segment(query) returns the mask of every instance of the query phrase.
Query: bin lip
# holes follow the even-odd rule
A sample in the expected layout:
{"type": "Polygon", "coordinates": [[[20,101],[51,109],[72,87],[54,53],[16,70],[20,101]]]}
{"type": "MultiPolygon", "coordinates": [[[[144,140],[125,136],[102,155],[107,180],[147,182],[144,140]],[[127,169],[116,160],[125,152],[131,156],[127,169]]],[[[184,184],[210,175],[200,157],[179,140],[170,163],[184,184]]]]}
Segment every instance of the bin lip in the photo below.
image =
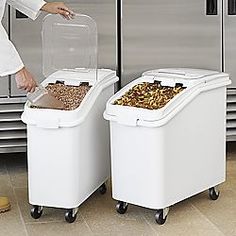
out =
{"type": "Polygon", "coordinates": [[[170,101],[163,108],[155,110],[150,110],[142,108],[131,107],[118,105],[113,105],[114,101],[122,96],[126,92],[135,85],[141,82],[148,82],[156,80],[166,83],[166,80],[169,84],[170,76],[164,76],[160,75],[154,76],[154,74],[150,75],[145,74],[127,85],[117,93],[109,99],[106,105],[106,110],[104,113],[104,117],[106,120],[115,121],[119,123],[134,126],[147,124],[151,122],[156,122],[164,119],[171,116],[171,114],[175,112],[178,107],[181,107],[181,104],[192,99],[197,96],[200,92],[205,91],[213,86],[225,86],[231,83],[229,79],[229,75],[225,73],[213,72],[206,76],[198,77],[195,79],[191,78],[175,77],[175,75],[171,76],[174,83],[182,83],[186,88],[185,90],[178,94],[170,101]]]}
{"type": "MultiPolygon", "coordinates": [[[[22,121],[28,125],[35,125],[35,126],[39,125],[43,128],[49,128],[70,127],[77,126],[85,120],[90,110],[103,89],[114,84],[118,81],[118,77],[116,75],[115,71],[107,69],[99,69],[98,72],[98,78],[99,78],[86,95],[80,105],[77,109],[68,111],[51,109],[34,109],[29,107],[29,102],[25,102],[24,111],[21,117],[22,121]]],[[[51,82],[55,82],[59,77],[55,76],[55,73],[54,73],[41,83],[45,85],[51,82]]],[[[63,80],[68,81],[65,77],[63,80]]]]}

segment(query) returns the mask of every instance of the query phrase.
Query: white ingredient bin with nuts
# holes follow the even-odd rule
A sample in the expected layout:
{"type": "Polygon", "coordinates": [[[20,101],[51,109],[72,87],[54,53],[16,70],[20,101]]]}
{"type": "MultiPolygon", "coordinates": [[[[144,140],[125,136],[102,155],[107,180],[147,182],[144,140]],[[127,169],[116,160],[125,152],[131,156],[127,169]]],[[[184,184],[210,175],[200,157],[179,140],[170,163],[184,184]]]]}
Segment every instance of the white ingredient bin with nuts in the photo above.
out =
{"type": "Polygon", "coordinates": [[[103,119],[106,102],[114,93],[114,84],[119,80],[115,72],[108,69],[97,69],[97,32],[96,23],[89,16],[77,15],[72,20],[68,21],[57,15],[48,15],[43,22],[42,36],[43,40],[43,71],[46,78],[42,83],[56,98],[64,102],[64,110],[35,107],[28,101],[25,105],[22,119],[27,125],[28,147],[28,174],[29,202],[34,206],[31,210],[31,216],[36,219],[42,215],[43,207],[66,208],[65,219],[70,223],[76,219],[78,208],[94,191],[99,190],[102,194],[106,192],[105,182],[110,176],[109,129],[109,123],[103,119]]]}
{"type": "Polygon", "coordinates": [[[128,203],[156,210],[155,219],[158,224],[165,223],[170,206],[208,189],[210,199],[215,200],[220,196],[216,186],[225,181],[226,105],[226,87],[230,82],[228,74],[206,70],[174,68],[172,69],[162,69],[145,72],[142,76],[126,86],[113,96],[107,103],[104,118],[110,121],[110,129],[112,180],[112,197],[118,201],[116,208],[120,214],[124,214],[128,207],[128,203]]]}

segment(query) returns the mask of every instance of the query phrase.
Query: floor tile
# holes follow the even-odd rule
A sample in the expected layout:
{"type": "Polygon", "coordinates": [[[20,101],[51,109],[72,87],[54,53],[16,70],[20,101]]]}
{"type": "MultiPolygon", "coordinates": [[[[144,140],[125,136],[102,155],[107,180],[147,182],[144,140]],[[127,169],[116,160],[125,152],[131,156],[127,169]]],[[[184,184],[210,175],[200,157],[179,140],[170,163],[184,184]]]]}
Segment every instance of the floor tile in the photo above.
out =
{"type": "Polygon", "coordinates": [[[14,188],[15,187],[27,187],[27,165],[26,154],[20,154],[20,156],[17,156],[17,155],[10,158],[6,158],[6,167],[8,172],[10,176],[11,182],[14,188]]]}
{"type": "Polygon", "coordinates": [[[129,207],[127,213],[123,215],[118,214],[115,209],[116,201],[112,200],[110,190],[105,195],[101,195],[101,194],[97,192],[92,196],[80,207],[79,211],[84,217],[89,226],[93,232],[97,235],[130,235],[128,236],[137,235],[147,235],[150,236],[158,234],[153,230],[151,228],[143,218],[140,214],[138,207],[132,206],[129,207]]]}
{"type": "Polygon", "coordinates": [[[8,172],[10,176],[11,184],[12,182],[13,187],[17,188],[21,188],[29,186],[28,185],[27,180],[28,182],[27,175],[27,171],[26,167],[20,166],[12,168],[9,169],[8,167],[8,172]]]}
{"type": "Polygon", "coordinates": [[[227,170],[226,181],[218,187],[221,189],[224,190],[231,190],[235,192],[236,194],[236,154],[233,156],[229,156],[227,159],[227,170]]]}
{"type": "Polygon", "coordinates": [[[12,189],[9,177],[6,175],[0,175],[0,196],[6,196],[9,198],[11,205],[11,210],[7,212],[3,213],[0,214],[0,235],[15,236],[25,236],[26,234],[25,227],[21,218],[20,212],[17,203],[13,189],[12,189]]]}
{"type": "Polygon", "coordinates": [[[160,226],[155,221],[154,216],[156,211],[145,209],[143,209],[142,212],[143,215],[152,228],[161,236],[191,236],[201,236],[205,235],[210,236],[223,236],[223,234],[197,210],[192,206],[188,199],[184,201],[179,203],[175,205],[170,207],[170,209],[167,220],[165,224],[160,226]]]}
{"type": "Polygon", "coordinates": [[[206,193],[203,193],[194,198],[191,199],[192,202],[197,209],[220,229],[225,235],[230,236],[236,236],[236,193],[230,190],[223,189],[221,191],[219,199],[215,201],[206,201],[206,193]]]}
{"type": "Polygon", "coordinates": [[[32,218],[30,214],[31,206],[29,203],[28,198],[28,192],[27,188],[15,188],[15,191],[22,215],[23,219],[25,223],[36,223],[55,222],[64,222],[64,218],[65,210],[61,209],[49,208],[45,208],[44,207],[42,216],[38,219],[37,220],[32,218]]]}
{"type": "Polygon", "coordinates": [[[231,175],[232,176],[236,177],[236,154],[233,156],[228,156],[227,159],[227,165],[226,163],[227,169],[227,174],[231,175]]]}
{"type": "Polygon", "coordinates": [[[76,236],[74,235],[83,236],[88,236],[92,235],[91,231],[84,221],[80,220],[75,223],[71,224],[65,222],[61,223],[50,222],[50,223],[29,224],[26,225],[27,231],[29,236],[76,236]]]}

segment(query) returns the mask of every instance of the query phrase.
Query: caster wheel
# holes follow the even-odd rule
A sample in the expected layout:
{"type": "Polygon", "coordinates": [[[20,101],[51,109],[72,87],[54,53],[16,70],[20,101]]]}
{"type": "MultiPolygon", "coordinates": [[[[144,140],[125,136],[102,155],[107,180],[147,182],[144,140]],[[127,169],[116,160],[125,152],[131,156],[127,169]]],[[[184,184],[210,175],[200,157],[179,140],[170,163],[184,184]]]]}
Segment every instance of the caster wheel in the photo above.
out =
{"type": "Polygon", "coordinates": [[[99,191],[102,195],[106,193],[107,192],[107,188],[105,183],[104,183],[99,187],[99,191]]]}
{"type": "Polygon", "coordinates": [[[155,219],[157,223],[157,224],[162,225],[166,222],[167,217],[169,209],[167,208],[165,209],[161,209],[157,211],[155,215],[155,219]]]}
{"type": "Polygon", "coordinates": [[[220,192],[219,194],[219,190],[218,192],[215,187],[213,187],[209,189],[209,196],[211,200],[217,200],[219,196],[220,192]]]}
{"type": "Polygon", "coordinates": [[[76,220],[77,216],[77,214],[73,212],[73,209],[69,209],[71,210],[67,210],[67,212],[65,214],[65,218],[66,222],[71,223],[72,223],[76,220]]]}
{"type": "Polygon", "coordinates": [[[31,214],[32,218],[37,219],[39,219],[41,217],[43,210],[43,208],[39,206],[33,206],[33,208],[31,210],[31,214]]]}
{"type": "Polygon", "coordinates": [[[120,201],[119,201],[116,206],[116,209],[119,214],[122,214],[126,213],[126,212],[128,208],[128,204],[124,202],[120,201]]]}

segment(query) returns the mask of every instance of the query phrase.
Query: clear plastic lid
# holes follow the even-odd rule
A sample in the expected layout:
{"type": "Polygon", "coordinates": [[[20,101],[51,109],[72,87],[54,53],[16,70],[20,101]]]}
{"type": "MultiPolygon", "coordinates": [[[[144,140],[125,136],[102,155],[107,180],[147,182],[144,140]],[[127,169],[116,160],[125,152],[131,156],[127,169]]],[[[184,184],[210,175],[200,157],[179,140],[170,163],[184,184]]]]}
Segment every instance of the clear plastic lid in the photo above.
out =
{"type": "Polygon", "coordinates": [[[74,18],[75,19],[67,20],[58,15],[48,15],[44,18],[42,31],[43,55],[43,74],[47,77],[53,73],[57,71],[65,70],[66,71],[83,72],[85,73],[94,71],[94,79],[97,80],[97,29],[95,21],[91,17],[84,15],[76,14],[74,18]]]}

